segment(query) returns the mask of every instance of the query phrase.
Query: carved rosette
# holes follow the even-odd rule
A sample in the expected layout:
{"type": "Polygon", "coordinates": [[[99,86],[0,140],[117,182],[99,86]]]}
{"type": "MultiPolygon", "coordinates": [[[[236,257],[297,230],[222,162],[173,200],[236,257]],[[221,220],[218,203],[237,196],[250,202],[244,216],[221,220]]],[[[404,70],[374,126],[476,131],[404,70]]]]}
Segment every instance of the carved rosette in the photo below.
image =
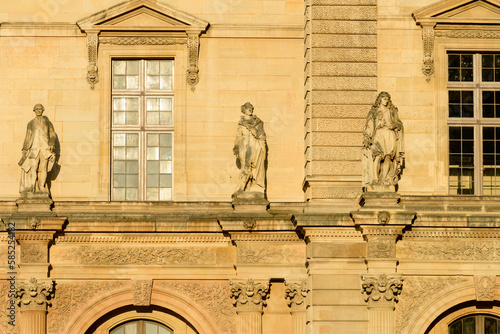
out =
{"type": "Polygon", "coordinates": [[[393,306],[393,302],[398,302],[398,297],[401,293],[403,284],[403,278],[399,276],[388,276],[384,274],[379,275],[362,275],[362,293],[364,296],[364,300],[370,304],[380,306],[393,306]]]}
{"type": "Polygon", "coordinates": [[[433,56],[434,44],[434,27],[432,24],[431,26],[423,25],[422,35],[423,45],[423,49],[424,53],[422,67],[422,72],[426,77],[426,81],[428,82],[430,81],[430,77],[434,72],[434,60],[433,56]]]}
{"type": "Polygon", "coordinates": [[[250,278],[248,279],[230,279],[231,291],[231,297],[233,300],[233,305],[237,307],[238,310],[243,310],[262,311],[262,308],[267,305],[266,299],[269,292],[269,280],[255,280],[250,278]]]}
{"type": "Polygon", "coordinates": [[[304,278],[303,280],[285,280],[285,297],[289,306],[293,309],[306,309],[306,299],[308,290],[307,287],[307,282],[304,278]]]}
{"type": "Polygon", "coordinates": [[[16,296],[18,299],[18,304],[22,310],[46,310],[47,305],[51,305],[51,300],[54,296],[54,281],[52,280],[37,281],[37,278],[31,278],[27,281],[23,281],[19,282],[16,288],[16,296]]]}
{"type": "Polygon", "coordinates": [[[137,306],[150,306],[151,300],[153,281],[151,280],[132,280],[133,291],[134,305],[137,306]]]}
{"type": "Polygon", "coordinates": [[[98,48],[99,41],[98,34],[94,32],[87,32],[87,44],[88,56],[87,77],[87,81],[90,85],[92,90],[94,87],[99,81],[97,62],[98,48]]]}
{"type": "Polygon", "coordinates": [[[196,85],[199,81],[199,77],[198,73],[199,71],[198,67],[199,45],[200,41],[199,40],[199,36],[194,35],[190,35],[187,40],[188,54],[189,67],[187,71],[187,83],[191,86],[191,90],[194,91],[196,85]]]}
{"type": "Polygon", "coordinates": [[[495,294],[494,292],[495,288],[496,276],[492,275],[486,276],[474,276],[474,282],[476,297],[476,301],[493,301],[495,298],[495,294]]]}

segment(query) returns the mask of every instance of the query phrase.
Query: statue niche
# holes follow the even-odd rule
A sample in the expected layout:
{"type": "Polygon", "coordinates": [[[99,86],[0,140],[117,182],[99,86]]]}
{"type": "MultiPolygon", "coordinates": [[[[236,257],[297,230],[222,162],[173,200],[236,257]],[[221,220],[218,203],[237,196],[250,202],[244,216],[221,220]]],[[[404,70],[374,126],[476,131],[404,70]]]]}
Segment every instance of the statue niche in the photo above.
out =
{"type": "Polygon", "coordinates": [[[394,191],[399,179],[404,163],[404,128],[398,114],[398,110],[392,103],[390,94],[386,92],[381,92],[376,99],[367,116],[365,127],[363,132],[364,138],[362,153],[362,184],[366,190],[383,191],[394,191]]]}
{"type": "Polygon", "coordinates": [[[54,151],[56,140],[56,136],[53,125],[47,117],[43,116],[44,108],[42,104],[36,104],[33,110],[35,113],[35,118],[28,123],[24,143],[22,149],[22,157],[18,163],[21,167],[20,194],[33,193],[38,193],[42,195],[49,196],[49,189],[47,185],[47,174],[51,171],[55,161],[55,155],[54,151]]]}
{"type": "Polygon", "coordinates": [[[267,203],[266,194],[266,166],[267,150],[266,135],[264,130],[263,123],[258,117],[253,114],[254,108],[252,104],[248,102],[241,106],[242,115],[238,123],[237,133],[233,150],[233,152],[236,157],[236,164],[240,172],[239,184],[237,190],[232,194],[233,201],[238,200],[245,202],[256,202],[253,204],[258,204],[267,203]]]}

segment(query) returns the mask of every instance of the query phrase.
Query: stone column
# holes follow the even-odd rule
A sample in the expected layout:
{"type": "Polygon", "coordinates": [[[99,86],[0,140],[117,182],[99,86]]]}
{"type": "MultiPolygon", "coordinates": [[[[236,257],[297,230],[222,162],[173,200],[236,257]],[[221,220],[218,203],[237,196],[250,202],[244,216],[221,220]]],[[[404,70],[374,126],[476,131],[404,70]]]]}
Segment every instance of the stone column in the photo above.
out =
{"type": "Polygon", "coordinates": [[[266,304],[266,300],[269,290],[269,280],[237,279],[230,279],[231,291],[231,297],[236,308],[238,316],[237,325],[237,334],[262,334],[262,320],[263,308],[266,304]]]}
{"type": "Polygon", "coordinates": [[[307,286],[306,279],[302,280],[285,280],[285,296],[291,309],[292,321],[292,334],[306,334],[306,306],[307,286]]]}
{"type": "Polygon", "coordinates": [[[21,330],[20,334],[46,334],[47,332],[46,320],[47,306],[51,304],[50,300],[53,296],[54,286],[54,282],[50,280],[37,281],[37,278],[32,278],[27,281],[21,281],[18,285],[16,291],[21,314],[21,330]]]}
{"type": "Polygon", "coordinates": [[[401,292],[403,279],[399,276],[393,275],[387,277],[384,273],[379,275],[362,275],[362,292],[364,296],[364,300],[368,303],[369,321],[367,334],[395,334],[395,323],[394,314],[395,304],[398,300],[398,297],[401,292]]]}

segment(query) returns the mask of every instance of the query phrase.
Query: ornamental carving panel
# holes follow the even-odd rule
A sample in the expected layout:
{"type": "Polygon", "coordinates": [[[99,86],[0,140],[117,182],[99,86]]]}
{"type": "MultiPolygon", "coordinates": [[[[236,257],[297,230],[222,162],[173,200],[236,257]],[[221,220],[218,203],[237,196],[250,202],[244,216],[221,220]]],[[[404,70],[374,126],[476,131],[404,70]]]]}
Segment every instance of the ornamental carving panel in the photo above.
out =
{"type": "Polygon", "coordinates": [[[127,283],[119,281],[110,282],[108,281],[101,282],[89,281],[73,283],[58,283],[56,287],[57,289],[57,295],[52,302],[52,306],[48,314],[47,318],[48,334],[59,334],[64,333],[64,329],[68,322],[71,320],[72,316],[84,307],[92,300],[98,297],[108,294],[109,292],[123,288],[127,283]]]}
{"type": "Polygon", "coordinates": [[[265,244],[261,246],[257,245],[238,245],[237,259],[238,263],[256,263],[260,264],[267,263],[296,263],[305,261],[305,247],[300,246],[276,245],[277,246],[265,244]]]}
{"type": "Polygon", "coordinates": [[[435,242],[418,242],[414,241],[408,242],[401,242],[397,244],[397,254],[398,258],[403,259],[430,260],[450,260],[454,261],[471,260],[475,260],[492,261],[500,259],[500,244],[493,241],[457,241],[447,242],[443,240],[435,242]]]}
{"type": "Polygon", "coordinates": [[[220,334],[229,334],[236,333],[236,324],[235,320],[236,314],[235,310],[232,306],[230,292],[228,288],[227,282],[212,282],[192,283],[161,281],[155,281],[155,287],[171,290],[175,291],[188,297],[201,307],[198,308],[207,312],[216,322],[220,330],[220,334]]]}
{"type": "Polygon", "coordinates": [[[48,259],[48,244],[31,244],[23,243],[21,246],[21,263],[47,263],[48,259]]]}
{"type": "Polygon", "coordinates": [[[476,297],[477,301],[493,301],[495,298],[495,291],[496,275],[488,275],[486,276],[474,276],[474,282],[476,297]]]}
{"type": "Polygon", "coordinates": [[[133,280],[132,283],[134,303],[135,306],[148,306],[150,305],[152,290],[153,280],[133,280]]]}
{"type": "Polygon", "coordinates": [[[0,308],[0,324],[2,324],[2,329],[5,334],[16,334],[20,333],[19,324],[20,317],[19,308],[16,302],[16,312],[14,326],[10,325],[9,322],[12,318],[9,318],[10,312],[7,308],[13,298],[9,297],[10,291],[10,285],[9,281],[3,280],[0,283],[0,305],[3,305],[0,308]]]}
{"type": "Polygon", "coordinates": [[[362,275],[362,293],[366,302],[391,301],[398,302],[398,297],[401,293],[403,285],[403,281],[402,277],[396,276],[389,276],[382,274],[377,276],[375,275],[362,275]]]}
{"type": "Polygon", "coordinates": [[[262,310],[262,307],[267,305],[266,297],[268,297],[269,289],[269,280],[255,280],[250,278],[248,279],[230,279],[230,285],[231,297],[233,300],[233,305],[237,307],[240,310],[262,310]]]}
{"type": "Polygon", "coordinates": [[[393,239],[373,239],[368,241],[367,248],[367,256],[370,258],[391,258],[396,256],[396,241],[393,239]]]}
{"type": "Polygon", "coordinates": [[[308,290],[307,287],[307,281],[308,280],[304,279],[299,281],[295,280],[285,280],[285,299],[287,299],[287,303],[292,309],[296,309],[300,308],[305,310],[306,306],[306,299],[308,290]]]}
{"type": "Polygon", "coordinates": [[[28,280],[23,280],[19,282],[16,281],[16,296],[18,299],[18,305],[23,309],[29,309],[46,310],[47,306],[52,304],[51,300],[54,296],[54,282],[51,280],[45,280],[37,281],[37,279],[33,277],[28,280]]]}
{"type": "Polygon", "coordinates": [[[456,286],[467,281],[468,279],[456,277],[438,278],[416,277],[405,277],[405,289],[402,291],[399,302],[395,310],[396,334],[403,334],[407,333],[407,328],[413,316],[415,316],[422,307],[426,307],[434,302],[437,302],[436,295],[448,291],[455,289],[456,286]]]}
{"type": "Polygon", "coordinates": [[[216,249],[203,247],[145,247],[133,246],[129,247],[87,246],[81,246],[77,247],[66,247],[56,250],[55,248],[52,253],[57,255],[57,260],[52,262],[71,263],[89,265],[126,265],[130,264],[143,265],[184,264],[215,264],[216,258],[216,249]]]}

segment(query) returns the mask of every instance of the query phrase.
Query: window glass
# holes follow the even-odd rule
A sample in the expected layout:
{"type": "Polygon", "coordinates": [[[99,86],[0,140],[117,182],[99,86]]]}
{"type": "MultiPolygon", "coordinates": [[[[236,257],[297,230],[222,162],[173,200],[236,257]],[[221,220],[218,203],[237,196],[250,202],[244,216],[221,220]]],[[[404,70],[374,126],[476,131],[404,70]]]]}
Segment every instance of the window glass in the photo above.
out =
{"type": "Polygon", "coordinates": [[[448,58],[448,114],[449,136],[449,194],[454,195],[500,195],[500,178],[497,183],[500,172],[496,166],[500,164],[500,146],[498,142],[500,138],[500,130],[497,136],[497,128],[500,128],[500,78],[496,79],[496,70],[500,71],[500,55],[489,53],[449,53],[448,58]]]}
{"type": "Polygon", "coordinates": [[[156,60],[147,60],[113,60],[112,71],[113,80],[112,95],[112,189],[111,194],[112,200],[121,201],[172,201],[173,143],[173,60],[160,59],[156,60]]]}

